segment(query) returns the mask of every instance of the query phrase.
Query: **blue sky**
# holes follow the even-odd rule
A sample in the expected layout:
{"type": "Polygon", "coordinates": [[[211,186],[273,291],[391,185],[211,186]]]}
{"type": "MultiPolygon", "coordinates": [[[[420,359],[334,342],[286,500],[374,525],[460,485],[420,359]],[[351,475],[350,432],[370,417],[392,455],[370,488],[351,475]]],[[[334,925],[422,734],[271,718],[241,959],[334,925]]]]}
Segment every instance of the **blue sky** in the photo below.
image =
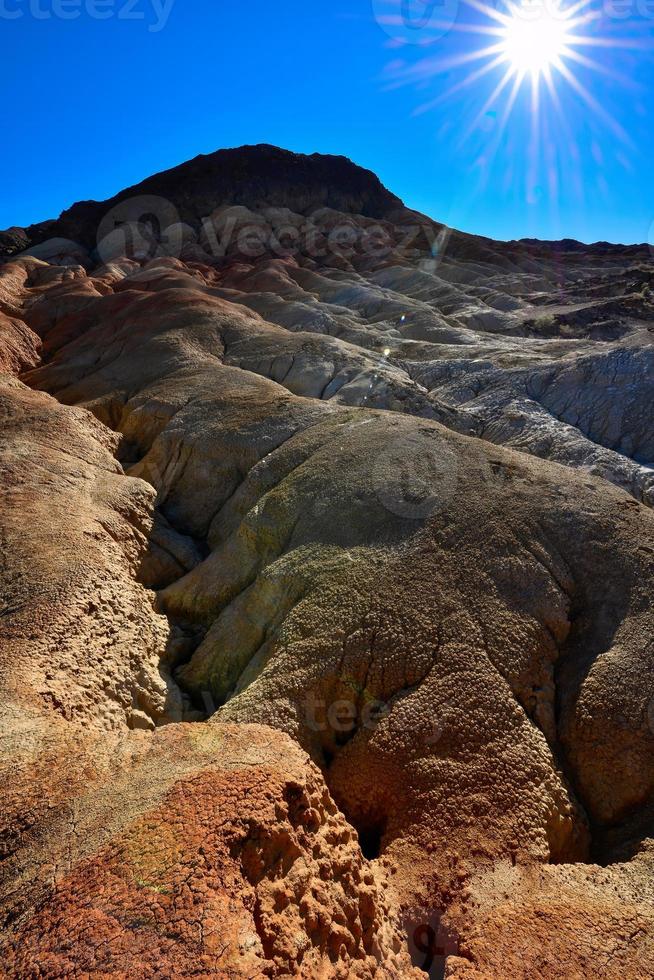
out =
{"type": "Polygon", "coordinates": [[[119,0],[0,0],[0,56],[3,69],[2,121],[6,147],[0,157],[0,228],[50,218],[78,199],[102,199],[156,171],[221,147],[266,141],[302,152],[342,153],[376,172],[406,203],[458,228],[498,238],[532,237],[646,242],[654,219],[653,154],[654,0],[590,0],[596,19],[582,30],[596,40],[578,52],[600,63],[602,72],[577,61],[567,62],[590,101],[555,71],[554,84],[560,115],[540,79],[540,111],[535,115],[530,77],[525,78],[504,126],[502,118],[511,84],[479,115],[507,67],[503,64],[462,85],[463,81],[495,56],[455,65],[455,60],[498,41],[461,28],[498,25],[492,16],[447,0],[431,3],[393,0],[119,0]],[[423,10],[425,27],[403,17],[408,8],[410,17],[423,10]],[[609,47],[625,40],[636,39],[638,47],[609,47]]]}

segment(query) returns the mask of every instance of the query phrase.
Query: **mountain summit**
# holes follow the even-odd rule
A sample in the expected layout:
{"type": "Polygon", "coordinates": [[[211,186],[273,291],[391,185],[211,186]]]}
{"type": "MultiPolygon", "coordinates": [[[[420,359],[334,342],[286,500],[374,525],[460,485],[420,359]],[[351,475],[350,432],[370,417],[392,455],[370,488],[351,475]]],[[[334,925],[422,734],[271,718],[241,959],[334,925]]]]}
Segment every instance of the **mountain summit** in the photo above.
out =
{"type": "Polygon", "coordinates": [[[265,207],[287,208],[295,213],[306,214],[325,207],[344,213],[382,219],[403,207],[402,201],[385,188],[375,174],[358,166],[344,156],[298,154],[266,144],[224,149],[201,156],[154,175],[102,202],[90,201],[77,202],[57,218],[24,228],[24,236],[4,232],[4,242],[0,237],[0,254],[16,251],[16,244],[25,248],[53,237],[69,238],[89,249],[95,245],[98,228],[104,215],[118,204],[131,198],[152,195],[166,200],[174,207],[182,220],[194,227],[217,208],[224,205],[239,205],[255,210],[265,207]]]}

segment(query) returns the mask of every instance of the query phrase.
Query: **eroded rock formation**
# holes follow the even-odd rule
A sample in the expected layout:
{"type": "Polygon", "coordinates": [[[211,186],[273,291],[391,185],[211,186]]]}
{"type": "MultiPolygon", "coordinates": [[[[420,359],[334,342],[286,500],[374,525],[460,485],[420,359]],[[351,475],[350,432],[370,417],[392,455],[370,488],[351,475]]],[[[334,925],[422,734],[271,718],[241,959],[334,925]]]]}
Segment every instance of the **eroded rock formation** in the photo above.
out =
{"type": "Polygon", "coordinates": [[[646,248],[489,242],[452,232],[405,208],[370,175],[339,158],[298,158],[270,148],[248,148],[193,161],[106,202],[75,205],[56,222],[6,233],[0,277],[0,500],[3,753],[3,961],[9,977],[228,976],[525,978],[562,977],[650,978],[654,973],[653,823],[654,801],[654,512],[651,258],[646,248]]]}

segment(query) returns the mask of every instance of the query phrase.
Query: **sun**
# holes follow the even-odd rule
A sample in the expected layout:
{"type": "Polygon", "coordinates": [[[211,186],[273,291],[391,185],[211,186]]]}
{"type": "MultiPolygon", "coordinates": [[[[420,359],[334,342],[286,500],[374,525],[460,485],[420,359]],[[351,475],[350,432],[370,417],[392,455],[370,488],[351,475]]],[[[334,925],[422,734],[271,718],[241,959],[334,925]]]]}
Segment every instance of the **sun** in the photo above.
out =
{"type": "MultiPolygon", "coordinates": [[[[421,102],[414,110],[413,115],[419,115],[494,76],[492,88],[462,131],[461,140],[475,133],[492,114],[496,120],[495,141],[498,146],[523,87],[529,88],[533,132],[537,133],[545,95],[564,128],[566,124],[563,99],[565,88],[571,89],[574,95],[626,145],[630,142],[622,128],[580,76],[599,73],[625,85],[633,83],[612,68],[610,56],[616,50],[642,48],[646,42],[628,33],[622,37],[613,33],[604,35],[599,30],[603,16],[594,0],[435,0],[425,5],[435,11],[437,7],[468,8],[468,16],[432,21],[436,41],[461,32],[467,39],[452,56],[429,54],[415,62],[400,60],[393,63],[391,87],[413,83],[421,91],[434,77],[462,72],[449,87],[441,86],[437,97],[421,102]],[[602,60],[596,60],[584,51],[589,48],[602,51],[602,60]],[[480,45],[470,40],[475,34],[484,39],[480,45]]],[[[398,17],[405,8],[406,0],[386,0],[397,5],[398,17]]]]}
{"type": "Polygon", "coordinates": [[[529,73],[536,78],[554,67],[561,69],[561,59],[570,53],[569,45],[571,41],[566,15],[559,7],[549,3],[524,3],[519,6],[511,5],[500,37],[501,52],[513,73],[523,76],[529,73]]]}

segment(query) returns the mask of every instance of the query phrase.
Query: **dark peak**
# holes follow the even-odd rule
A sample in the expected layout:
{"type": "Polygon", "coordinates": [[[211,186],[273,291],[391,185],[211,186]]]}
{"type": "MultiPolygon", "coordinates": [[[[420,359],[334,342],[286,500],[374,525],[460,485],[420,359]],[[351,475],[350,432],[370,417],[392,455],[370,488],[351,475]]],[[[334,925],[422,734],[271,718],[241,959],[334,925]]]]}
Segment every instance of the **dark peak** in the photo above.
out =
{"type": "MultiPolygon", "coordinates": [[[[402,207],[402,201],[385,188],[375,174],[358,166],[344,156],[298,154],[270,145],[263,144],[223,150],[197,157],[180,165],[152,176],[103,202],[90,201],[80,202],[63,212],[56,222],[48,224],[48,237],[69,238],[91,249],[96,245],[98,228],[104,216],[119,203],[135,197],[155,196],[171,203],[171,213],[179,215],[179,220],[197,228],[204,218],[222,205],[241,205],[254,210],[264,207],[283,207],[299,214],[309,214],[319,208],[327,207],[339,211],[380,219],[402,207]]],[[[41,226],[33,226],[25,231],[32,245],[43,240],[41,226]]]]}
{"type": "Polygon", "coordinates": [[[189,211],[181,216],[185,221],[197,217],[197,206],[202,203],[200,218],[209,213],[205,205],[239,204],[252,208],[270,206],[287,207],[297,213],[307,213],[319,207],[330,207],[340,211],[380,219],[403,203],[385,188],[375,174],[358,166],[346,157],[318,154],[307,155],[295,153],[270,145],[262,144],[218,151],[194,159],[150,178],[120,194],[117,200],[133,193],[160,193],[189,211]]]}

